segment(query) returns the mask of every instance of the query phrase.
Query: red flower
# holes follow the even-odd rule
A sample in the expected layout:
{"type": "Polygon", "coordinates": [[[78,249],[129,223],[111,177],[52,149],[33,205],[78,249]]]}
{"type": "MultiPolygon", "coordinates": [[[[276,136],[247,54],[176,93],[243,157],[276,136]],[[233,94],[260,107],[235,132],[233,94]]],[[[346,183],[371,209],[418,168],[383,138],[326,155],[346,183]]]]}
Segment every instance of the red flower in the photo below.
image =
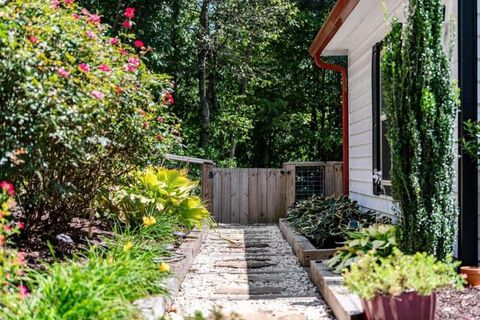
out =
{"type": "Polygon", "coordinates": [[[134,8],[128,7],[127,9],[126,7],[125,13],[125,17],[128,19],[133,19],[135,17],[135,13],[136,9],[134,8]]]}
{"type": "Polygon", "coordinates": [[[126,20],[122,23],[122,27],[129,29],[133,26],[132,25],[131,21],[127,20],[126,20]]]}
{"type": "Polygon", "coordinates": [[[107,72],[110,72],[111,70],[109,66],[105,64],[103,64],[98,67],[101,71],[107,72]]]}
{"type": "Polygon", "coordinates": [[[13,197],[15,195],[14,186],[10,183],[6,181],[1,181],[0,183],[0,187],[3,191],[7,192],[9,196],[13,197]]]}
{"type": "Polygon", "coordinates": [[[24,229],[25,227],[25,223],[21,221],[19,222],[18,223],[18,228],[20,229],[24,229]]]}
{"type": "Polygon", "coordinates": [[[120,54],[125,55],[129,54],[128,53],[128,51],[127,50],[123,48],[119,48],[119,50],[120,54]]]}
{"type": "Polygon", "coordinates": [[[119,39],[115,37],[116,38],[111,38],[109,39],[109,43],[112,45],[117,45],[119,43],[119,39]]]}
{"type": "Polygon", "coordinates": [[[134,45],[135,47],[140,48],[144,47],[144,42],[140,40],[138,40],[138,39],[134,41],[134,45]]]}
{"type": "Polygon", "coordinates": [[[11,227],[8,225],[4,225],[4,228],[5,232],[10,232],[11,231],[11,227]]]}
{"type": "Polygon", "coordinates": [[[119,86],[116,86],[115,89],[115,93],[117,94],[121,94],[123,93],[123,89],[119,86]]]}
{"type": "Polygon", "coordinates": [[[39,41],[39,39],[35,36],[31,36],[28,38],[31,43],[37,44],[39,41]]]}
{"type": "Polygon", "coordinates": [[[73,4],[74,2],[74,0],[64,0],[65,4],[69,6],[73,4]]]}
{"type": "Polygon", "coordinates": [[[173,95],[169,92],[168,92],[165,94],[164,101],[166,104],[167,102],[172,105],[174,104],[174,100],[173,95]]]}
{"type": "Polygon", "coordinates": [[[90,72],[90,68],[88,64],[84,63],[83,63],[79,65],[80,72],[81,71],[85,73],[86,73],[90,72]]]}
{"type": "Polygon", "coordinates": [[[72,15],[73,19],[78,20],[80,18],[79,14],[75,13],[73,14],[72,15]]]}
{"type": "Polygon", "coordinates": [[[148,122],[144,122],[143,124],[143,128],[147,129],[149,127],[149,123],[148,122]]]}

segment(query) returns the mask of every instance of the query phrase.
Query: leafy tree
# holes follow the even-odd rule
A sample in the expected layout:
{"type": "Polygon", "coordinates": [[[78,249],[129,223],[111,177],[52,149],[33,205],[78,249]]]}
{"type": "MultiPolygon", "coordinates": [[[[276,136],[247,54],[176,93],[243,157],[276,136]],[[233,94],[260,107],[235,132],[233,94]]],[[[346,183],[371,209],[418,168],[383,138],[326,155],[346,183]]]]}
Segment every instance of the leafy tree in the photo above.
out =
{"type": "Polygon", "coordinates": [[[388,121],[388,139],[391,147],[393,196],[398,202],[401,210],[400,231],[400,245],[403,251],[410,253],[426,251],[440,259],[445,259],[452,251],[455,234],[457,211],[453,194],[454,172],[453,168],[454,154],[453,141],[454,120],[458,104],[457,90],[452,82],[449,57],[445,52],[442,42],[443,9],[441,0],[409,0],[407,23],[403,26],[398,21],[394,21],[384,49],[382,70],[388,121]]]}

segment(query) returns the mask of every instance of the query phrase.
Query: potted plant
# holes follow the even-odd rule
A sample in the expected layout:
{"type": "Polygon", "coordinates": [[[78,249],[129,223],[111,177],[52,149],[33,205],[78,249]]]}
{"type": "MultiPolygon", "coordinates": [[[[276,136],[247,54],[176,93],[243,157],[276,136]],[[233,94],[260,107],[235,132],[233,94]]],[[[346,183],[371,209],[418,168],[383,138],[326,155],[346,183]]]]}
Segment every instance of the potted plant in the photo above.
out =
{"type": "Polygon", "coordinates": [[[461,274],[465,279],[470,286],[475,287],[480,287],[480,267],[472,266],[462,266],[460,269],[461,274]]]}
{"type": "Polygon", "coordinates": [[[459,265],[452,262],[450,258],[445,262],[437,261],[434,256],[423,253],[417,253],[413,255],[403,254],[399,249],[394,249],[391,255],[384,258],[371,253],[350,266],[350,270],[344,273],[345,283],[348,288],[362,298],[365,314],[367,320],[405,319],[414,320],[433,320],[435,315],[436,297],[435,292],[440,289],[451,287],[462,288],[463,278],[456,273],[455,268],[459,265]]]}

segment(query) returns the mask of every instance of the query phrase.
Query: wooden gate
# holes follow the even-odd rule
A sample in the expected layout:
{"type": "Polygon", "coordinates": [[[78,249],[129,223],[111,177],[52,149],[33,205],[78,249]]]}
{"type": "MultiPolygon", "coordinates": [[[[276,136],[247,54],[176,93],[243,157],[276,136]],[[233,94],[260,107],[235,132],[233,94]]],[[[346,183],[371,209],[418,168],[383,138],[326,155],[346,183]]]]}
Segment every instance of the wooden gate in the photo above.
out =
{"type": "Polygon", "coordinates": [[[271,223],[277,222],[279,218],[283,217],[286,212],[285,181],[286,172],[282,169],[224,169],[216,168],[211,171],[210,176],[212,183],[212,209],[216,222],[238,224],[271,223]]]}

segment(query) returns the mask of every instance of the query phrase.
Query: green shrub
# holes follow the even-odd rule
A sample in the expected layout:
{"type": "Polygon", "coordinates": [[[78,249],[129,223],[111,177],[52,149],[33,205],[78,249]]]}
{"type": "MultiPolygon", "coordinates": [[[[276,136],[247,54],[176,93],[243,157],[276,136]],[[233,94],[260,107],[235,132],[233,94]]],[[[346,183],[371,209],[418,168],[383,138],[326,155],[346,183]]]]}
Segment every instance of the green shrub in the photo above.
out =
{"type": "Polygon", "coordinates": [[[408,4],[407,23],[394,22],[390,33],[386,38],[382,62],[382,80],[388,126],[387,136],[391,151],[392,165],[391,174],[393,197],[399,205],[400,212],[399,227],[399,246],[405,253],[427,252],[442,260],[452,252],[456,233],[457,211],[453,190],[455,176],[454,169],[455,154],[454,147],[454,124],[459,104],[458,90],[452,81],[450,61],[452,56],[447,54],[442,42],[444,35],[444,5],[442,0],[410,0],[408,4]]]}
{"type": "Polygon", "coordinates": [[[154,255],[149,251],[145,251],[134,244],[120,244],[107,251],[92,246],[87,257],[83,258],[79,256],[65,262],[56,262],[50,265],[46,265],[46,271],[30,272],[28,284],[32,292],[20,307],[9,315],[9,319],[46,319],[139,319],[138,309],[131,303],[135,300],[153,293],[165,293],[161,280],[166,275],[153,261],[154,255]]]}
{"type": "Polygon", "coordinates": [[[115,188],[104,197],[105,206],[130,228],[137,229],[144,227],[151,228],[155,228],[159,221],[166,219],[174,219],[179,224],[188,228],[201,227],[202,223],[210,220],[210,215],[208,211],[202,203],[200,198],[192,193],[198,185],[198,182],[188,179],[186,171],[173,170],[160,167],[156,168],[151,167],[141,171],[137,172],[130,177],[126,179],[125,184],[115,188]]]}
{"type": "Polygon", "coordinates": [[[464,280],[455,270],[459,263],[453,263],[449,257],[446,263],[437,261],[434,256],[423,253],[417,253],[413,255],[408,255],[404,254],[398,249],[394,249],[393,253],[387,257],[383,258],[378,256],[374,253],[369,253],[357,262],[352,264],[349,271],[344,273],[345,283],[350,290],[358,295],[362,298],[369,300],[379,295],[385,295],[396,296],[406,292],[414,291],[421,295],[429,295],[433,292],[440,289],[450,287],[461,288],[464,280]]]}
{"type": "Polygon", "coordinates": [[[364,212],[360,209],[355,201],[351,201],[347,196],[335,197],[314,196],[310,199],[301,201],[294,206],[296,207],[287,213],[287,220],[293,227],[306,236],[314,241],[318,245],[322,247],[335,247],[338,242],[342,242],[346,240],[346,230],[369,226],[376,222],[376,215],[371,211],[364,212]]]}
{"type": "Polygon", "coordinates": [[[372,225],[367,228],[363,228],[357,231],[347,231],[348,240],[345,243],[337,252],[334,257],[326,261],[326,265],[336,273],[341,273],[346,268],[350,267],[351,264],[356,262],[368,253],[381,257],[387,257],[392,254],[393,250],[396,246],[395,227],[391,225],[372,225]]]}
{"type": "MultiPolygon", "coordinates": [[[[11,0],[0,7],[0,130],[2,134],[0,141],[0,176],[7,176],[19,186],[18,201],[27,220],[27,229],[48,232],[61,228],[74,216],[88,212],[99,188],[107,185],[124,173],[137,167],[161,160],[161,156],[177,139],[178,128],[169,112],[171,85],[166,76],[149,73],[141,61],[143,53],[118,39],[108,37],[108,26],[99,23],[100,17],[67,2],[38,0],[11,0]]],[[[123,30],[119,37],[132,43],[133,37],[123,30]]]]}

